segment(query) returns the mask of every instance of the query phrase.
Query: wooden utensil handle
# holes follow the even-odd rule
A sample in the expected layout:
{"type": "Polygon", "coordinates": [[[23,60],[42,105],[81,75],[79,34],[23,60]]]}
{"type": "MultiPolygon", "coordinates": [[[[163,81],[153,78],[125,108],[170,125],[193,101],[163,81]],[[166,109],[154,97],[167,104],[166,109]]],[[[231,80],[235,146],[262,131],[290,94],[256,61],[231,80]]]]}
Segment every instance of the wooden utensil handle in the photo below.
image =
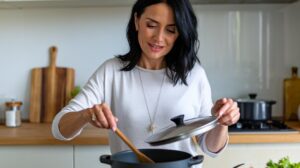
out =
{"type": "Polygon", "coordinates": [[[115,131],[116,134],[130,147],[130,149],[134,151],[135,152],[139,153],[141,152],[134,147],[134,146],[124,134],[117,128],[115,131]]]}
{"type": "Polygon", "coordinates": [[[138,150],[129,140],[121,131],[117,128],[115,132],[129,147],[137,156],[138,160],[143,163],[155,163],[154,161],[138,150]]]}

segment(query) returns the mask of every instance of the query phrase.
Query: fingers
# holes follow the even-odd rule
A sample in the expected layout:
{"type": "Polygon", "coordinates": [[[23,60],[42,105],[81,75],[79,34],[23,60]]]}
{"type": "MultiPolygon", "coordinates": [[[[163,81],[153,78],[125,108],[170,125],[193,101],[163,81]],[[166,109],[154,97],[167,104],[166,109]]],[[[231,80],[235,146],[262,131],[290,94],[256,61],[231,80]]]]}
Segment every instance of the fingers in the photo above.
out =
{"type": "Polygon", "coordinates": [[[224,98],[219,100],[215,103],[213,110],[214,110],[214,114],[219,118],[218,120],[220,124],[224,125],[229,126],[236,123],[239,119],[240,118],[240,114],[238,106],[236,102],[231,99],[224,98]]]}
{"type": "MultiPolygon", "coordinates": [[[[107,120],[103,112],[101,105],[95,105],[94,108],[94,113],[93,113],[96,117],[96,121],[97,121],[103,126],[101,127],[107,128],[109,127],[108,124],[107,120]]],[[[92,118],[93,120],[93,115],[92,118]]]]}
{"type": "Polygon", "coordinates": [[[224,104],[223,105],[218,111],[218,116],[220,117],[227,113],[228,113],[228,111],[232,108],[233,104],[233,100],[232,99],[228,99],[226,103],[224,104]]]}
{"type": "Polygon", "coordinates": [[[113,129],[114,132],[116,129],[116,123],[118,120],[112,113],[109,106],[105,103],[101,103],[103,104],[98,104],[93,106],[90,110],[90,123],[95,126],[100,128],[113,129]]]}
{"type": "Polygon", "coordinates": [[[229,112],[230,112],[235,109],[237,108],[237,103],[231,99],[227,99],[227,102],[220,108],[218,114],[219,112],[219,116],[225,115],[229,112]]]}
{"type": "Polygon", "coordinates": [[[114,132],[116,129],[116,119],[113,115],[108,105],[104,103],[102,104],[103,108],[103,112],[106,119],[106,121],[108,128],[112,128],[114,132]]]}
{"type": "Polygon", "coordinates": [[[212,109],[212,114],[216,116],[218,116],[218,113],[217,113],[222,106],[227,102],[227,99],[226,98],[222,98],[222,99],[217,100],[214,105],[212,109]]]}
{"type": "Polygon", "coordinates": [[[239,120],[240,116],[239,109],[237,108],[238,109],[234,109],[226,114],[219,118],[219,120],[218,120],[220,124],[229,126],[236,123],[239,120]]]}
{"type": "Polygon", "coordinates": [[[224,114],[227,109],[231,107],[231,105],[233,102],[233,100],[231,99],[224,98],[217,100],[214,106],[213,107],[212,112],[214,116],[220,117],[224,114]]]}

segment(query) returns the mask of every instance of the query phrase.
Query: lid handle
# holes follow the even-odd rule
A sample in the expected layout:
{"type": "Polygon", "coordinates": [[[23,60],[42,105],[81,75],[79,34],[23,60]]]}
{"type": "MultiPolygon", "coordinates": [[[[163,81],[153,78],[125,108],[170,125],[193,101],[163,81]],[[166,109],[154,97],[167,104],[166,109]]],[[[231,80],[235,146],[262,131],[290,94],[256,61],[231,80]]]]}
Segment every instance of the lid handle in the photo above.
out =
{"type": "Polygon", "coordinates": [[[257,96],[257,94],[255,93],[249,93],[250,100],[251,99],[255,99],[257,96]]]}
{"type": "Polygon", "coordinates": [[[178,116],[171,118],[171,122],[172,121],[175,123],[177,127],[185,125],[184,124],[184,115],[178,115],[178,116]]]}

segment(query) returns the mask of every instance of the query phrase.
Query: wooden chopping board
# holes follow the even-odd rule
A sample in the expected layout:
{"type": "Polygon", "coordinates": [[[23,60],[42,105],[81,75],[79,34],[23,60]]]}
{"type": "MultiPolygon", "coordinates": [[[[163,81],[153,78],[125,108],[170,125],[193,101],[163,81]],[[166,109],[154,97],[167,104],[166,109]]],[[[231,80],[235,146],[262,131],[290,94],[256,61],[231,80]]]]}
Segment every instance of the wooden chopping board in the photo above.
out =
{"type": "Polygon", "coordinates": [[[30,108],[29,121],[34,123],[47,122],[47,123],[51,122],[57,113],[68,103],[71,98],[71,92],[74,88],[75,69],[64,67],[56,67],[57,51],[57,47],[50,47],[50,63],[48,67],[34,68],[31,72],[31,87],[30,108]]]}
{"type": "Polygon", "coordinates": [[[300,105],[300,79],[297,74],[298,69],[296,68],[298,67],[293,67],[292,70],[292,77],[284,80],[284,117],[285,121],[296,121],[298,120],[297,113],[298,106],[300,105]]]}

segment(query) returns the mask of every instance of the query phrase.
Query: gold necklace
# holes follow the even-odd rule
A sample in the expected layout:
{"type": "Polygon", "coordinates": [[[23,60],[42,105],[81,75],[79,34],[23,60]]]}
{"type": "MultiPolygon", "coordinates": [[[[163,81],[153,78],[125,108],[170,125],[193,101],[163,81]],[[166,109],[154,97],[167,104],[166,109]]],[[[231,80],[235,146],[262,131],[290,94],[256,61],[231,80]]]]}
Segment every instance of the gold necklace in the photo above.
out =
{"type": "Polygon", "coordinates": [[[155,123],[155,119],[157,112],[160,100],[162,88],[164,83],[165,77],[166,75],[164,74],[161,84],[160,88],[159,93],[156,104],[153,116],[153,120],[151,117],[151,116],[148,104],[143,83],[141,76],[140,69],[138,69],[139,76],[141,84],[143,94],[144,98],[144,100],[148,114],[150,122],[150,124],[147,129],[150,132],[154,133],[154,132],[156,128],[155,123]]]}

